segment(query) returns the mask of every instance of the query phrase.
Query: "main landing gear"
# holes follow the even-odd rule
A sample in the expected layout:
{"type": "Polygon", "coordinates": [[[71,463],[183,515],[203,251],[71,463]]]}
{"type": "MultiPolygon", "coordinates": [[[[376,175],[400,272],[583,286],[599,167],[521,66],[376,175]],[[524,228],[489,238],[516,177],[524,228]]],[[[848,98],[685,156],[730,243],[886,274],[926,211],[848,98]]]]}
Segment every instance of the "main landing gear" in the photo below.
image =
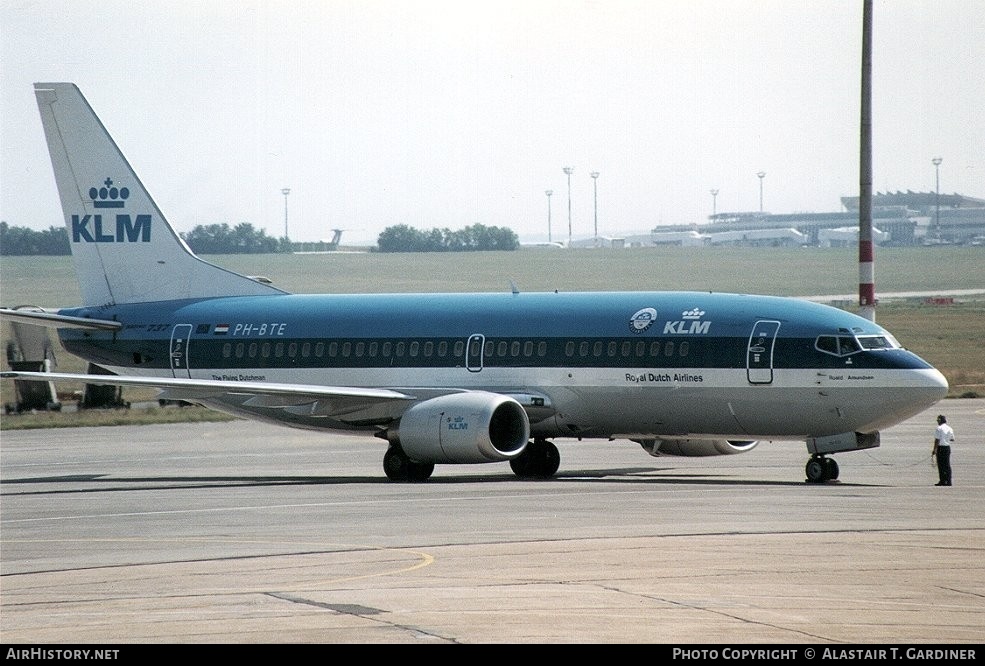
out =
{"type": "Polygon", "coordinates": [[[391,445],[384,456],[384,470],[388,478],[393,481],[408,482],[419,482],[426,481],[434,471],[434,463],[422,463],[411,460],[399,445],[391,445]]]}
{"type": "Polygon", "coordinates": [[[837,480],[839,473],[838,463],[833,459],[820,454],[814,454],[807,463],[805,471],[807,477],[806,481],[810,483],[822,483],[831,480],[837,480]]]}
{"type": "MultiPolygon", "coordinates": [[[[556,446],[545,439],[538,438],[530,442],[521,454],[509,462],[516,476],[522,479],[546,479],[552,477],[558,470],[560,463],[560,455],[556,446]]],[[[394,444],[389,447],[384,457],[383,464],[386,475],[391,481],[402,482],[424,482],[431,476],[435,467],[434,463],[424,463],[415,461],[408,457],[400,445],[394,444]]]]}
{"type": "Polygon", "coordinates": [[[538,438],[529,443],[520,455],[510,461],[511,468],[517,477],[524,479],[547,479],[554,475],[560,466],[560,455],[556,446],[545,439],[538,438]]]}

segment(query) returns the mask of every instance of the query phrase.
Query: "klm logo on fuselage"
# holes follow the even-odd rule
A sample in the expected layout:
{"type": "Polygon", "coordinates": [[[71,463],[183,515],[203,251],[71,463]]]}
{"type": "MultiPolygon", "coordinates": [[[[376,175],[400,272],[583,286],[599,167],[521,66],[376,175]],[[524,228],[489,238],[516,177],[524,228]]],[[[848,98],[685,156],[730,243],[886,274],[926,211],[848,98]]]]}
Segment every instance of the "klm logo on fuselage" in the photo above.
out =
{"type": "Polygon", "coordinates": [[[133,218],[128,214],[117,214],[114,221],[104,220],[102,214],[88,215],[83,216],[73,215],[71,220],[72,236],[72,243],[121,243],[150,242],[152,216],[148,214],[139,214],[133,218]]]}
{"type": "Polygon", "coordinates": [[[663,334],[692,335],[698,335],[707,334],[710,329],[711,321],[701,321],[701,317],[705,315],[704,311],[696,308],[682,312],[682,319],[675,321],[670,321],[666,322],[663,330],[663,334]]]}

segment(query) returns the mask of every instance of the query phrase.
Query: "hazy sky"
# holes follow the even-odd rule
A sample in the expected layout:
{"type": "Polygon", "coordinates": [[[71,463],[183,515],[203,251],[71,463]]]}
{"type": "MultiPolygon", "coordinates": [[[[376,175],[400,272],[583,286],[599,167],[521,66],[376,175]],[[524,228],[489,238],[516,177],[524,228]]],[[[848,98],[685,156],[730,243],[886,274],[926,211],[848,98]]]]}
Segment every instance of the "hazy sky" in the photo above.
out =
{"type": "MultiPolygon", "coordinates": [[[[292,240],[319,240],[345,228],[344,242],[374,242],[380,231],[393,224],[457,229],[474,223],[511,227],[525,240],[547,240],[547,188],[551,190],[553,240],[568,238],[568,188],[562,167],[570,165],[573,237],[594,235],[592,171],[598,171],[598,226],[602,236],[641,232],[659,224],[706,222],[717,187],[717,211],[758,210],[761,170],[765,210],[777,213],[840,210],[840,196],[858,194],[858,146],[862,0],[535,0],[482,2],[423,0],[0,0],[0,218],[13,225],[42,229],[63,222],[32,88],[33,81],[76,82],[171,222],[181,232],[200,224],[249,222],[278,237],[284,233],[285,186],[292,240]]],[[[985,198],[985,3],[980,0],[876,0],[874,14],[874,190],[934,191],[932,157],[941,156],[940,190],[985,198]]]]}

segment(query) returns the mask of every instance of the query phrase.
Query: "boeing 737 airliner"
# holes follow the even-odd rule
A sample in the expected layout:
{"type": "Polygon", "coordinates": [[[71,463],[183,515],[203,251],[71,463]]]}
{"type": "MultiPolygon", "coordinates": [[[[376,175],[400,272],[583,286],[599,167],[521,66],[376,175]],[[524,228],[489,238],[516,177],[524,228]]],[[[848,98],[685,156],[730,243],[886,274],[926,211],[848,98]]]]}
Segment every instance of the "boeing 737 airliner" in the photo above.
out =
{"type": "Polygon", "coordinates": [[[161,388],[163,397],[190,401],[243,417],[314,430],[369,431],[389,443],[382,465],[389,479],[421,481],[430,477],[435,464],[508,462],[519,477],[548,478],[558,470],[560,458],[554,438],[633,440],[653,455],[701,456],[750,451],[761,440],[803,440],[808,446],[807,479],[815,483],[838,477],[838,467],[828,454],[879,446],[879,431],[923,411],[945,396],[948,386],[940,372],[900,346],[890,333],[866,319],[831,307],[789,298],[703,292],[406,294],[295,295],[197,259],[170,226],[75,84],[41,83],[35,89],[82,292],[83,306],[53,311],[3,310],[6,319],[57,328],[65,349],[116,375],[8,372],[13,378],[161,388]]]}

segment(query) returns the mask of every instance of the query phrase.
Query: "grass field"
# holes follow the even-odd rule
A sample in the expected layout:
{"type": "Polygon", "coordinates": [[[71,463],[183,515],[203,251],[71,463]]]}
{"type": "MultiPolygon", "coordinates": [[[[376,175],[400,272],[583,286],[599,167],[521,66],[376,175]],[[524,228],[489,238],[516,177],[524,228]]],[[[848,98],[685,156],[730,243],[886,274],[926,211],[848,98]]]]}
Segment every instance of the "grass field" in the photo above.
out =
{"type": "MultiPolygon", "coordinates": [[[[690,290],[753,293],[792,296],[858,293],[857,250],[833,248],[667,248],[579,250],[525,249],[516,252],[403,254],[349,253],[296,255],[229,255],[206,257],[209,261],[243,274],[269,276],[279,287],[294,293],[437,292],[499,291],[509,289],[512,279],[522,291],[690,290]]],[[[925,291],[985,288],[985,248],[946,246],[935,248],[876,248],[876,284],[878,292],[925,291]]],[[[53,307],[77,305],[79,294],[70,257],[3,257],[0,261],[0,303],[7,306],[29,303],[53,307]]]]}
{"type": "MultiPolygon", "coordinates": [[[[513,283],[522,291],[696,290],[770,294],[784,296],[847,295],[843,308],[855,310],[857,288],[857,251],[853,249],[783,248],[667,248],[579,250],[525,249],[515,252],[423,254],[342,253],[299,255],[230,255],[207,257],[209,261],[243,274],[268,276],[279,287],[295,293],[430,292],[507,291],[513,283]]],[[[939,368],[951,383],[953,396],[974,392],[985,395],[985,298],[959,299],[952,305],[927,305],[920,299],[883,301],[877,310],[877,320],[906,346],[939,368]]],[[[985,248],[949,247],[876,249],[876,293],[919,291],[941,293],[952,290],[985,289],[985,248]]],[[[4,257],[0,262],[0,303],[7,307],[26,304],[61,307],[78,304],[79,294],[70,257],[4,257]]],[[[58,358],[60,371],[82,371],[85,364],[63,352],[58,358]]],[[[11,382],[0,382],[0,397],[6,403],[15,399],[11,382]]],[[[150,399],[154,392],[138,392],[126,396],[131,401],[150,399]]],[[[1,340],[5,348],[10,332],[4,328],[1,340]]]]}

